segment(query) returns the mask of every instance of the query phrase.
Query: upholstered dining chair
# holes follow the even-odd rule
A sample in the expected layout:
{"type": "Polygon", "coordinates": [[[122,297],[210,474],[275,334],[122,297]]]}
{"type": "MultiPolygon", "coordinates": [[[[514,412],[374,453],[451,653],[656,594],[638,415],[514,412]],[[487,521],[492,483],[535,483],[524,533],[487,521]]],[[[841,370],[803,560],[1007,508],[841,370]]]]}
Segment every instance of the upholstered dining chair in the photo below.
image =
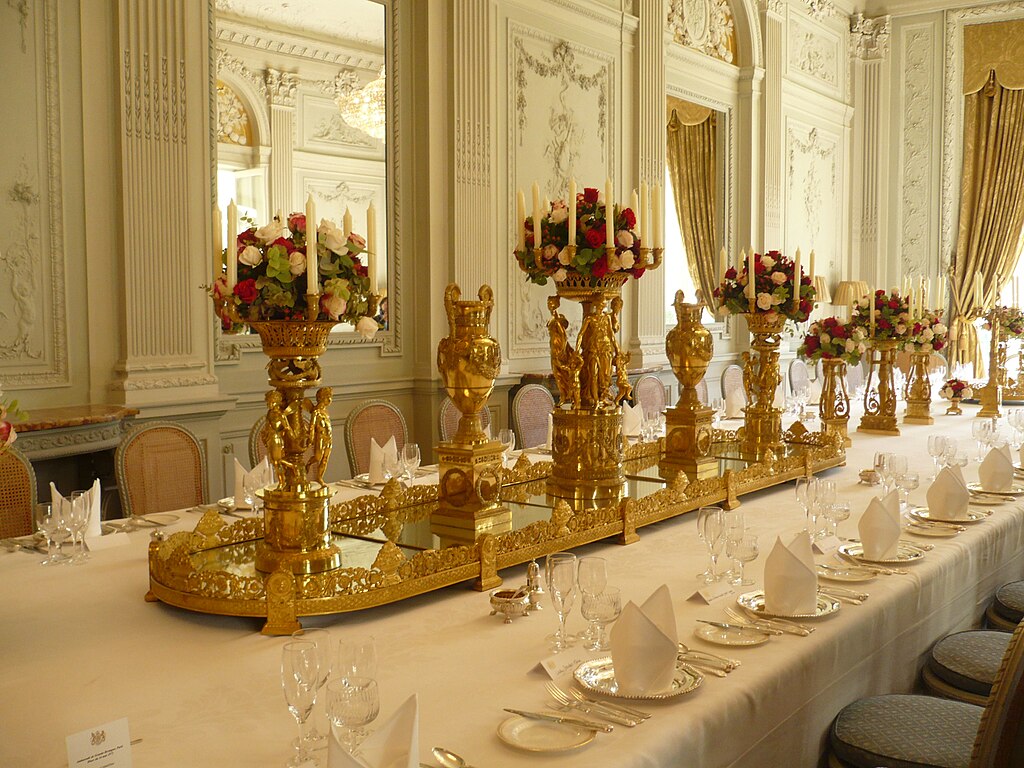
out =
{"type": "Polygon", "coordinates": [[[741,366],[735,364],[731,364],[724,369],[721,378],[721,394],[724,399],[729,391],[739,390],[743,391],[743,372],[741,366]]]}
{"type": "Polygon", "coordinates": [[[902,768],[909,766],[924,768],[947,768],[954,766],[969,768],[1020,768],[1024,752],[1024,626],[1024,622],[1015,629],[984,707],[937,697],[913,695],[882,695],[859,700],[842,709],[830,728],[829,768],[902,768]]]}
{"type": "Polygon", "coordinates": [[[1006,632],[1012,632],[1016,626],[1024,617],[1024,580],[1010,582],[1002,586],[996,591],[994,599],[986,612],[986,622],[989,628],[1000,630],[1006,632]]]}
{"type": "Polygon", "coordinates": [[[863,364],[847,365],[847,386],[849,394],[852,397],[860,387],[864,385],[865,380],[863,364]]]}
{"type": "Polygon", "coordinates": [[[115,451],[115,466],[122,509],[126,517],[193,507],[207,501],[207,461],[203,446],[191,431],[175,422],[153,421],[134,426],[124,437],[115,451]]]}
{"type": "Polygon", "coordinates": [[[654,410],[660,413],[665,410],[667,398],[665,387],[660,378],[652,374],[646,374],[639,377],[633,388],[634,401],[643,407],[644,412],[654,410]]]}
{"type": "Polygon", "coordinates": [[[532,448],[547,443],[548,416],[553,412],[555,405],[554,397],[548,388],[539,384],[526,384],[518,390],[513,398],[511,408],[513,429],[517,438],[517,448],[532,448]]]}
{"type": "Polygon", "coordinates": [[[789,364],[788,374],[790,391],[795,393],[801,390],[809,388],[810,380],[810,376],[809,369],[805,361],[801,359],[795,359],[789,364]]]}
{"type": "Polygon", "coordinates": [[[702,378],[695,387],[697,396],[700,403],[706,406],[710,404],[707,381],[702,378]]]}
{"type": "MultiPolygon", "coordinates": [[[[461,413],[447,394],[441,404],[439,411],[439,433],[441,441],[448,441],[455,435],[461,417],[461,413]]],[[[486,432],[490,426],[491,418],[490,412],[486,405],[479,412],[481,419],[481,426],[486,432]]]]}
{"type": "Polygon", "coordinates": [[[1007,632],[992,630],[968,630],[954,633],[943,638],[934,645],[922,673],[922,678],[926,688],[936,695],[981,706],[985,704],[1012,636],[1007,632]]]}
{"type": "Polygon", "coordinates": [[[34,510],[37,502],[36,479],[31,463],[24,454],[14,447],[10,447],[6,452],[0,454],[0,539],[31,534],[34,529],[34,510]]]}
{"type": "Polygon", "coordinates": [[[263,433],[267,420],[265,415],[261,415],[254,423],[250,430],[248,440],[248,451],[250,468],[253,468],[261,462],[266,455],[267,451],[266,442],[263,433]]]}
{"type": "Polygon", "coordinates": [[[387,400],[372,399],[360,403],[349,413],[344,429],[346,446],[350,469],[353,476],[367,472],[369,468],[371,439],[382,445],[394,436],[398,452],[402,450],[408,439],[408,431],[404,417],[399,409],[387,400]]]}

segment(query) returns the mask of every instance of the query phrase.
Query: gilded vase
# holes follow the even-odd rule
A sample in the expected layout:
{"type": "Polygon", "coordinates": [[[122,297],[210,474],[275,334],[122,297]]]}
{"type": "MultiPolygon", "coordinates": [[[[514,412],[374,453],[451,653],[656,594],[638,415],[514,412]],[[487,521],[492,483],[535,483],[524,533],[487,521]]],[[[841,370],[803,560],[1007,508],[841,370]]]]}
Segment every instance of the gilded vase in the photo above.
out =
{"type": "Polygon", "coordinates": [[[744,455],[760,460],[770,451],[779,452],[783,447],[781,418],[782,410],[774,406],[775,393],[782,380],[779,362],[781,336],[787,318],[776,312],[755,312],[745,314],[752,338],[751,347],[755,354],[744,352],[743,383],[748,405],[743,409],[745,414],[741,437],[741,450],[744,455]]]}
{"type": "Polygon", "coordinates": [[[677,325],[669,331],[666,337],[666,353],[673,371],[680,384],[680,396],[675,408],[694,409],[703,407],[697,395],[696,388],[703,379],[713,356],[713,342],[711,332],[700,322],[704,304],[688,304],[683,302],[683,291],[676,291],[674,306],[677,318],[677,325]]]}
{"type": "Polygon", "coordinates": [[[819,413],[824,431],[838,434],[846,447],[850,447],[852,442],[848,435],[848,424],[850,409],[850,403],[846,381],[847,365],[844,360],[837,358],[826,359],[822,358],[822,389],[819,402],[819,413]]]}
{"type": "Polygon", "coordinates": [[[935,420],[931,417],[930,408],[932,389],[929,374],[931,352],[915,352],[911,356],[911,365],[909,375],[906,382],[904,395],[906,403],[906,412],[904,418],[904,423],[920,424],[932,424],[935,420]]]}
{"type": "Polygon", "coordinates": [[[899,342],[892,339],[870,339],[869,343],[870,365],[864,399],[864,413],[857,431],[879,434],[899,435],[896,410],[897,404],[897,395],[894,374],[894,365],[899,342]]]}

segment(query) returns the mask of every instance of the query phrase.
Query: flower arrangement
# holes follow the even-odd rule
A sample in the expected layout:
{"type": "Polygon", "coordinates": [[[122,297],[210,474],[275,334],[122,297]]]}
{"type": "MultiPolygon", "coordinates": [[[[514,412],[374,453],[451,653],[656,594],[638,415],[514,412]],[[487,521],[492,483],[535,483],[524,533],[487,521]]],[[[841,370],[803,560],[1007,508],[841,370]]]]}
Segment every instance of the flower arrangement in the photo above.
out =
{"type": "Polygon", "coordinates": [[[563,199],[550,202],[550,209],[541,219],[541,241],[539,245],[534,242],[533,216],[526,217],[522,224],[525,230],[524,245],[514,251],[517,261],[531,283],[545,286],[550,278],[560,284],[572,273],[588,279],[591,286],[597,285],[597,280],[616,273],[637,278],[643,276],[646,266],[641,257],[640,237],[636,229],[636,213],[630,208],[612,207],[615,252],[608,253],[606,221],[607,205],[601,201],[597,188],[587,188],[576,196],[576,232],[574,254],[569,247],[569,207],[563,199]],[[535,247],[540,247],[539,259],[535,257],[535,247]]]}
{"type": "Polygon", "coordinates": [[[952,378],[945,382],[939,393],[940,396],[948,400],[968,398],[972,398],[974,394],[972,389],[968,382],[956,378],[952,378]]]}
{"type": "MultiPolygon", "coordinates": [[[[264,227],[250,227],[236,236],[237,282],[229,288],[227,278],[222,275],[215,280],[210,294],[216,299],[226,299],[234,305],[236,316],[246,322],[306,319],[307,260],[306,255],[307,222],[304,213],[293,213],[287,217],[287,226],[276,218],[264,227]]],[[[319,321],[352,322],[364,337],[372,336],[379,327],[370,316],[370,282],[367,269],[361,258],[367,249],[364,238],[353,232],[346,235],[336,224],[324,218],[315,232],[320,288],[319,321]]],[[[226,311],[221,314],[224,331],[237,331],[238,327],[226,311]]]]}
{"type": "MultiPolygon", "coordinates": [[[[815,292],[810,274],[803,273],[798,291],[798,300],[794,303],[794,261],[774,250],[761,255],[755,253],[752,257],[754,268],[755,313],[778,313],[795,322],[805,322],[813,308],[815,292]]],[[[732,266],[726,270],[722,283],[714,292],[720,311],[726,314],[740,314],[750,312],[750,301],[746,293],[748,281],[748,270],[751,259],[747,259],[741,271],[732,266]]]]}
{"type": "Polygon", "coordinates": [[[19,409],[17,400],[10,400],[6,398],[2,390],[0,390],[0,453],[6,450],[16,439],[16,434],[12,422],[16,420],[25,418],[26,414],[19,409]]]}
{"type": "Polygon", "coordinates": [[[812,323],[798,352],[801,357],[814,361],[825,359],[841,359],[852,365],[858,364],[866,350],[867,332],[862,328],[841,321],[835,317],[829,317],[812,323]]]}
{"type": "Polygon", "coordinates": [[[912,352],[927,353],[939,351],[945,347],[948,341],[948,327],[942,323],[943,310],[925,310],[921,317],[913,320],[904,348],[912,352]]]}
{"type": "Polygon", "coordinates": [[[1001,333],[1004,338],[1021,338],[1024,334],[1024,311],[1016,307],[995,307],[986,320],[984,324],[985,329],[991,331],[992,327],[991,317],[994,315],[997,319],[999,323],[1001,333]]]}
{"type": "Polygon", "coordinates": [[[854,305],[852,324],[865,330],[869,338],[877,340],[894,340],[898,342],[901,349],[910,337],[914,326],[910,318],[909,301],[894,288],[888,293],[881,289],[875,291],[873,297],[864,296],[854,305]],[[873,298],[875,310],[873,319],[870,309],[871,298],[873,298]]]}

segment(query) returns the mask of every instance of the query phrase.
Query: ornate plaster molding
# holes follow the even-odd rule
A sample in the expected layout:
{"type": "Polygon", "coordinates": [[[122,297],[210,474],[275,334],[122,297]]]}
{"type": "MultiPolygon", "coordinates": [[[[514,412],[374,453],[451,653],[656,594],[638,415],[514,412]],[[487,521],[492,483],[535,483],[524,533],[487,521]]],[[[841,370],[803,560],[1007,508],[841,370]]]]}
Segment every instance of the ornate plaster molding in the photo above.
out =
{"type": "Polygon", "coordinates": [[[734,57],[729,43],[735,44],[735,24],[730,6],[727,0],[670,0],[667,15],[667,26],[676,42],[731,64],[734,57]]]}
{"type": "Polygon", "coordinates": [[[238,58],[219,48],[216,53],[216,70],[218,74],[225,71],[231,72],[244,81],[264,100],[268,98],[267,85],[264,78],[251,70],[238,58]]]}
{"type": "Polygon", "coordinates": [[[872,18],[868,18],[858,12],[851,17],[851,27],[850,44],[853,55],[857,58],[863,60],[874,60],[883,59],[888,55],[891,26],[891,17],[887,15],[872,18]]]}
{"type": "Polygon", "coordinates": [[[928,274],[933,247],[934,215],[931,193],[933,186],[933,126],[937,108],[937,94],[934,89],[933,60],[933,47],[935,39],[931,23],[902,28],[901,54],[903,121],[899,168],[901,195],[899,213],[899,253],[907,274],[928,274]]]}
{"type": "Polygon", "coordinates": [[[758,0],[758,9],[763,13],[768,13],[780,17],[784,17],[786,9],[786,0],[758,0]]]}
{"type": "Polygon", "coordinates": [[[248,115],[239,97],[229,86],[222,84],[217,86],[217,131],[218,141],[231,144],[246,146],[250,145],[252,140],[252,133],[248,115]]]}
{"type": "Polygon", "coordinates": [[[265,75],[266,90],[270,104],[278,106],[294,107],[296,102],[296,93],[299,81],[297,76],[291,73],[281,72],[272,68],[268,68],[265,75]]]}
{"type": "Polygon", "coordinates": [[[805,0],[805,4],[809,15],[813,18],[820,21],[832,16],[836,10],[831,0],[805,0]]]}

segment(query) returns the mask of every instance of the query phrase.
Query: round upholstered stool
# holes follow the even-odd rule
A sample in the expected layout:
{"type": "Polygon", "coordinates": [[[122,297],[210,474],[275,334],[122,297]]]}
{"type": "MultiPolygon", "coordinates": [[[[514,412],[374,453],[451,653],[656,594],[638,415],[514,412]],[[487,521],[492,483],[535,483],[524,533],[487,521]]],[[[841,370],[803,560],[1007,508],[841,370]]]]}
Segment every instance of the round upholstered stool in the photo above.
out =
{"type": "Polygon", "coordinates": [[[989,630],[974,630],[955,633],[942,639],[933,647],[922,675],[926,686],[933,692],[939,695],[978,705],[985,704],[1011,637],[1009,633],[989,630]]]}
{"type": "Polygon", "coordinates": [[[960,702],[926,696],[904,695],[884,695],[859,700],[842,709],[830,729],[830,765],[836,768],[968,768],[984,708],[960,702]]]}
{"type": "Polygon", "coordinates": [[[1004,585],[997,590],[994,601],[986,612],[986,617],[991,628],[1000,630],[1012,632],[1024,617],[1024,581],[1014,581],[1004,585]]]}

